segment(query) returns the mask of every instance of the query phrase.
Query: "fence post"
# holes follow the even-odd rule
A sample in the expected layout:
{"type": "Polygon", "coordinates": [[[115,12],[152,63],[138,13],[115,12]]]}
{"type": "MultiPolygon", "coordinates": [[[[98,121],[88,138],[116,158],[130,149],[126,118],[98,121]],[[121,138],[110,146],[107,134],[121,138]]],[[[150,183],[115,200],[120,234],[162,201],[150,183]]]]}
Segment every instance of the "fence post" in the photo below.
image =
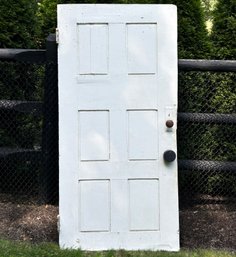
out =
{"type": "Polygon", "coordinates": [[[58,83],[57,60],[57,49],[56,38],[55,34],[50,34],[46,40],[46,66],[45,75],[44,92],[43,115],[42,145],[42,172],[40,178],[40,187],[41,201],[44,203],[56,203],[58,200],[59,188],[58,183],[59,171],[58,158],[59,160],[58,147],[58,83]]]}

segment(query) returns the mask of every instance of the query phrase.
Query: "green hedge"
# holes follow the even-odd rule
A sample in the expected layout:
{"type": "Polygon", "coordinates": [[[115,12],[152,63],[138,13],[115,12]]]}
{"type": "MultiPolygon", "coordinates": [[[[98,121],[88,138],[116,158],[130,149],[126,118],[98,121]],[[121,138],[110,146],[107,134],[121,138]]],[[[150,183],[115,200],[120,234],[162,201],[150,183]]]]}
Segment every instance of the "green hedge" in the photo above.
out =
{"type": "Polygon", "coordinates": [[[211,39],[214,45],[214,53],[213,58],[226,59],[236,59],[236,0],[219,0],[215,10],[213,14],[214,19],[213,20],[213,25],[211,39]]]}

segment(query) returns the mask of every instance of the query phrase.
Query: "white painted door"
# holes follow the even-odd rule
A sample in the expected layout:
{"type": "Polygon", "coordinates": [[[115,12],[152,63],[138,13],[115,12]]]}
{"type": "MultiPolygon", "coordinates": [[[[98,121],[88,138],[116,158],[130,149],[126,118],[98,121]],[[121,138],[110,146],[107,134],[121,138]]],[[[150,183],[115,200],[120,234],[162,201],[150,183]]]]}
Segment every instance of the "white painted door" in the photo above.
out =
{"type": "Polygon", "coordinates": [[[60,156],[60,247],[65,248],[80,248],[86,250],[123,249],[179,250],[179,241],[177,174],[177,161],[166,163],[162,156],[167,149],[176,152],[177,73],[177,36],[176,7],[172,5],[114,5],[58,5],[59,53],[59,134],[60,156]],[[174,124],[173,128],[167,128],[166,120],[172,120],[174,124]]]}

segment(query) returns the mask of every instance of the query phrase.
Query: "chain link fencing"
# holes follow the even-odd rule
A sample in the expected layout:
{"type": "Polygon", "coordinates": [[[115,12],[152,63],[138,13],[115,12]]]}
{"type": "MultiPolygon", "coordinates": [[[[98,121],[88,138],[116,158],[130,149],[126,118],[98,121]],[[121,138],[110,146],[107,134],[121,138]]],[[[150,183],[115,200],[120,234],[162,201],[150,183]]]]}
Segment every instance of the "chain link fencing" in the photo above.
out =
{"type": "Polygon", "coordinates": [[[57,83],[57,64],[52,62],[37,62],[37,63],[17,61],[10,61],[2,60],[0,63],[0,161],[0,193],[3,198],[5,194],[10,194],[17,203],[23,200],[34,203],[47,202],[54,203],[58,202],[58,151],[57,147],[58,135],[55,129],[57,130],[57,89],[54,84],[57,83]]]}
{"type": "Polygon", "coordinates": [[[178,126],[178,156],[179,160],[202,160],[196,166],[192,165],[192,170],[181,170],[181,164],[179,170],[179,183],[180,207],[196,204],[207,204],[220,203],[235,204],[236,194],[236,167],[235,163],[236,159],[236,86],[235,84],[236,74],[232,72],[195,72],[179,72],[179,112],[190,113],[196,114],[190,119],[179,119],[178,126]]]}
{"type": "MultiPolygon", "coordinates": [[[[179,113],[177,134],[178,144],[179,177],[180,222],[183,242],[185,246],[192,247],[190,239],[199,234],[199,230],[195,231],[199,226],[203,227],[203,214],[198,215],[198,211],[219,210],[236,211],[235,201],[236,197],[236,115],[236,73],[227,72],[179,71],[178,111],[179,113]],[[202,225],[193,223],[198,219],[202,225]],[[189,224],[190,220],[193,224],[189,224]]],[[[57,65],[56,61],[46,59],[40,62],[14,61],[0,60],[0,198],[9,199],[14,202],[27,202],[32,204],[45,203],[58,204],[58,130],[57,65]]],[[[226,247],[231,239],[227,239],[222,247],[226,247]]],[[[215,223],[216,218],[211,216],[211,222],[215,223]]],[[[203,246],[198,244],[193,240],[194,246],[203,246]]]]}
{"type": "Polygon", "coordinates": [[[42,100],[45,64],[35,64],[22,62],[2,61],[0,63],[0,150],[0,194],[11,194],[18,198],[32,198],[36,197],[39,190],[39,176],[41,168],[42,116],[41,106],[36,104],[42,100]],[[27,101],[32,101],[32,106],[27,106],[27,101]]]}
{"type": "MultiPolygon", "coordinates": [[[[0,186],[1,193],[8,193],[26,197],[43,197],[45,190],[49,190],[51,195],[49,201],[57,202],[58,194],[58,188],[52,179],[56,179],[55,170],[59,167],[54,164],[58,159],[58,152],[54,151],[52,157],[50,153],[56,145],[58,134],[49,133],[52,126],[57,126],[57,92],[54,86],[45,87],[45,83],[53,86],[57,81],[57,64],[52,62],[35,64],[24,62],[0,61],[0,93],[1,97],[0,104],[0,164],[0,186]],[[43,105],[46,101],[49,105],[43,105]],[[50,110],[48,107],[55,108],[50,110]]],[[[204,166],[191,170],[179,170],[179,189],[181,206],[187,202],[196,200],[204,202],[209,200],[226,199],[234,202],[236,195],[236,176],[235,167],[236,153],[236,135],[235,120],[227,120],[226,114],[235,115],[236,107],[236,96],[235,73],[229,72],[179,72],[179,113],[186,113],[209,114],[200,119],[178,119],[178,160],[197,160],[208,161],[209,167],[204,166]],[[230,166],[232,162],[232,168],[220,168],[213,165],[219,162],[227,162],[230,166]],[[210,115],[218,113],[215,117],[210,115]],[[211,160],[216,162],[211,165],[211,160]]]]}

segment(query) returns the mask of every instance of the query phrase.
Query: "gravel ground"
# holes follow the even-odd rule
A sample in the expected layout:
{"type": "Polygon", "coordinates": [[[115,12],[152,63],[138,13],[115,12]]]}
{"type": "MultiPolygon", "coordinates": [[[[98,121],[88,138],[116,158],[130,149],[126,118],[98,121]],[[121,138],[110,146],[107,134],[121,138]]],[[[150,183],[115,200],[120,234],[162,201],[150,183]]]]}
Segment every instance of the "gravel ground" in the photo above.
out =
{"type": "MultiPolygon", "coordinates": [[[[181,247],[193,249],[194,248],[207,248],[224,249],[234,251],[236,251],[236,208],[228,208],[224,205],[216,205],[206,206],[200,205],[196,208],[186,208],[180,211],[180,227],[181,247]]],[[[17,202],[17,203],[7,195],[0,195],[0,238],[15,240],[27,241],[35,243],[45,242],[58,242],[57,223],[58,207],[50,205],[41,205],[27,201],[27,199],[22,200],[21,203],[17,202]]]]}

